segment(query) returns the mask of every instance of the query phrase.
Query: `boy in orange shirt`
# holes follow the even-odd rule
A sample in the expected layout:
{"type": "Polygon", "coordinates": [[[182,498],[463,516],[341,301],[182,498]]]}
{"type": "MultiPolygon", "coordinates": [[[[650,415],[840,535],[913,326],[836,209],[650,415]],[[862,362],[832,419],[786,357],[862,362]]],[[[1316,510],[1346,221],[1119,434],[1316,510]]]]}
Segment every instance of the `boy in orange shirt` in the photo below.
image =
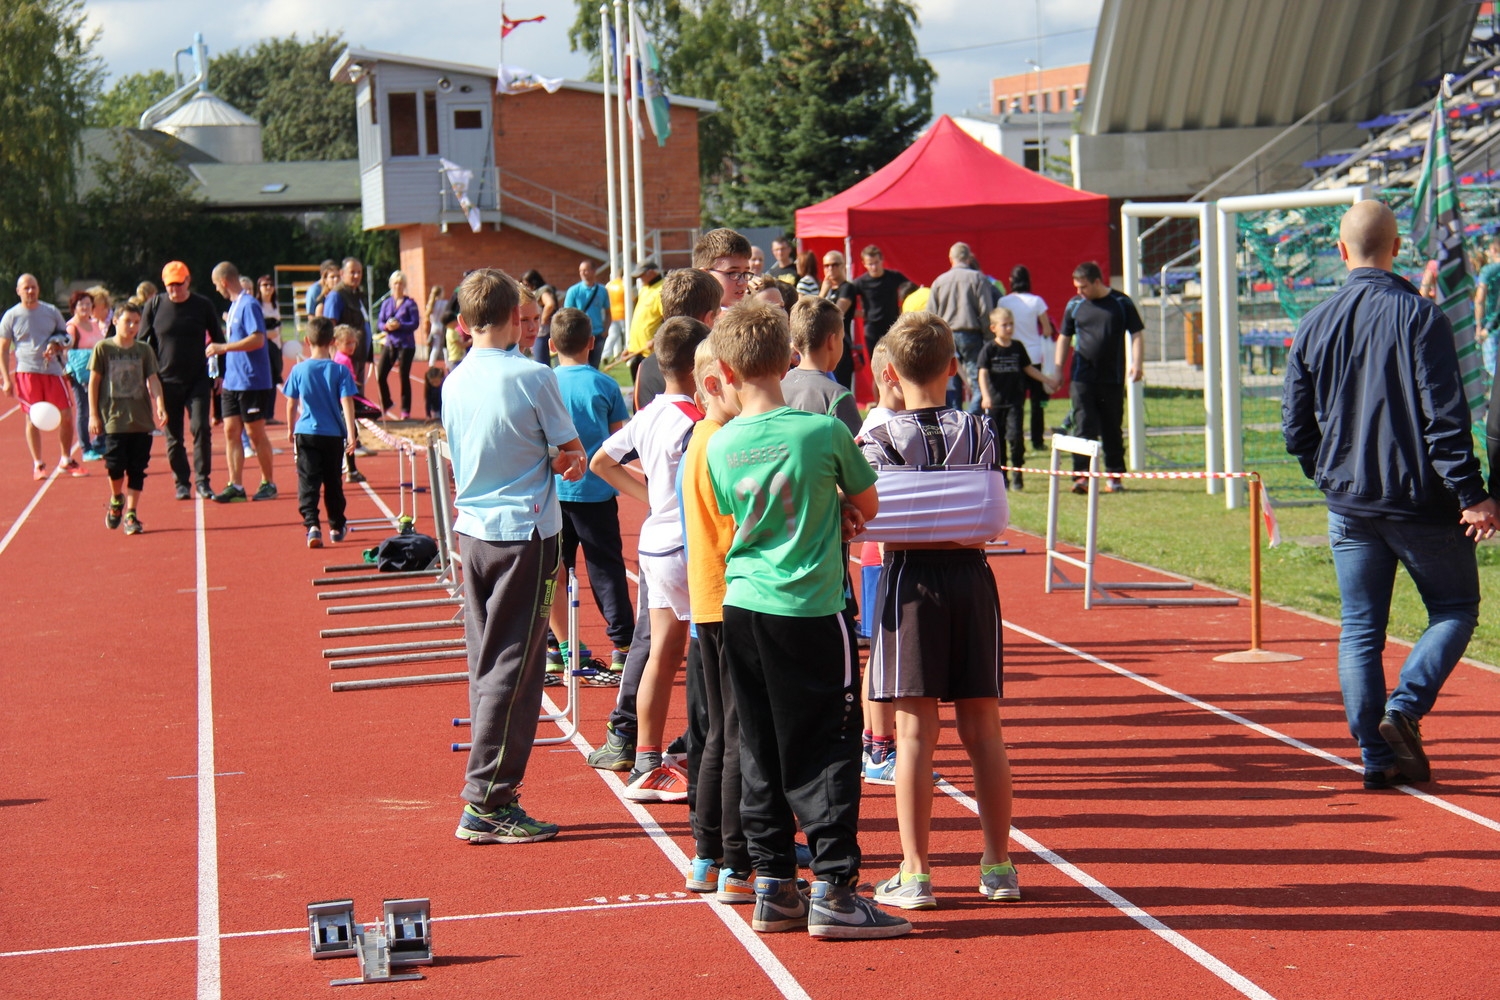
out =
{"type": "Polygon", "coordinates": [[[739,727],[735,701],[722,651],[723,600],[725,591],[725,559],[735,533],[734,518],[719,513],[707,464],[707,443],[737,412],[732,389],[722,380],[711,336],[696,349],[694,361],[698,403],[706,416],[695,425],[681,463],[679,487],[686,542],[691,620],[696,636],[696,654],[688,657],[688,683],[700,697],[689,696],[689,703],[701,705],[704,714],[702,739],[689,740],[689,774],[695,778],[695,806],[691,815],[696,851],[685,887],[694,892],[716,892],[717,901],[733,904],[754,903],[752,867],[740,817],[739,727]]]}

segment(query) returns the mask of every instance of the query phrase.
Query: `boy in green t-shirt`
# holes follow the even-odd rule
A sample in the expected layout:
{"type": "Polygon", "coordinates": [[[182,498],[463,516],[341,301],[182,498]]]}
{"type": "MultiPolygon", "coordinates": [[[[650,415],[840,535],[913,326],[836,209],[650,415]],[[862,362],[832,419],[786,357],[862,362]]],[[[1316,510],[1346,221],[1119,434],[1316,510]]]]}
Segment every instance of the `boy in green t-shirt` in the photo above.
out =
{"type": "Polygon", "coordinates": [[[101,340],[94,348],[90,363],[89,396],[89,435],[105,437],[103,457],[112,493],[106,513],[106,527],[116,529],[123,522],[126,535],[140,534],[144,529],[137,516],[137,504],[151,453],[153,428],[163,426],[166,420],[156,354],[148,344],[137,340],[141,324],[141,307],[129,302],[117,307],[114,337],[101,340]]]}
{"type": "Polygon", "coordinates": [[[739,405],[739,416],[708,441],[708,469],[719,512],[733,517],[737,526],[727,557],[722,642],[739,714],[741,733],[742,822],[756,872],[753,929],[763,933],[806,928],[812,937],[883,938],[909,933],[910,924],[855,894],[860,861],[857,833],[860,793],[860,719],[853,643],[845,619],[840,542],[844,508],[857,523],[877,513],[876,477],[842,423],[832,417],[791,409],[784,404],[780,381],[790,362],[789,331],[784,311],[750,300],[722,314],[711,339],[730,398],[739,405]],[[797,889],[794,844],[797,821],[814,849],[811,900],[797,889]]]}

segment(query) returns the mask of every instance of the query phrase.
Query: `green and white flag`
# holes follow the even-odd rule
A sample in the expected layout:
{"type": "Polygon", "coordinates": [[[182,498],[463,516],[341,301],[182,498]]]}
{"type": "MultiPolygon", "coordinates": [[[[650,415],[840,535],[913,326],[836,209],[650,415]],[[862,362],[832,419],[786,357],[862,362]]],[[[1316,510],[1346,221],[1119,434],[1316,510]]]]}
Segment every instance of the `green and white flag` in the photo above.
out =
{"type": "Polygon", "coordinates": [[[1452,327],[1465,394],[1474,421],[1484,421],[1489,393],[1488,378],[1477,342],[1473,304],[1474,286],[1464,250],[1464,231],[1452,161],[1444,97],[1449,92],[1446,78],[1434,106],[1430,133],[1426,143],[1421,174],[1413,196],[1414,214],[1411,231],[1412,246],[1421,254],[1438,262],[1438,300],[1452,327]]]}

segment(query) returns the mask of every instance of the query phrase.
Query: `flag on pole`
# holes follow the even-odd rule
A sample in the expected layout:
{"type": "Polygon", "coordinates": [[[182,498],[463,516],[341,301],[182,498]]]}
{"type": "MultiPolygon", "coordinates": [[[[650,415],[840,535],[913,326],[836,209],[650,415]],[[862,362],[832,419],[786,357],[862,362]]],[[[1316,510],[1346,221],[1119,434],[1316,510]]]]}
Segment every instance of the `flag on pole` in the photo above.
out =
{"type": "Polygon", "coordinates": [[[502,38],[506,37],[519,26],[526,23],[542,22],[546,20],[545,14],[527,18],[514,19],[504,15],[502,6],[502,38]]]}
{"type": "Polygon", "coordinates": [[[550,93],[556,93],[565,82],[563,78],[544,78],[524,68],[501,64],[498,71],[496,92],[500,94],[520,94],[540,89],[550,93]]]}
{"type": "Polygon", "coordinates": [[[1414,214],[1411,231],[1412,244],[1418,252],[1438,262],[1438,301],[1452,327],[1464,392],[1473,420],[1484,421],[1490,387],[1475,336],[1476,332],[1473,306],[1474,282],[1469,273],[1464,248],[1464,231],[1452,161],[1444,98],[1449,95],[1450,76],[1445,78],[1433,108],[1431,129],[1426,144],[1421,173],[1413,196],[1414,214]]]}
{"type": "Polygon", "coordinates": [[[478,233],[482,224],[479,210],[468,197],[468,189],[473,180],[473,171],[463,167],[444,158],[440,158],[440,169],[445,176],[473,232],[478,233]]]}
{"type": "Polygon", "coordinates": [[[631,29],[632,43],[635,47],[635,66],[640,95],[644,101],[651,128],[659,146],[664,146],[671,133],[670,105],[662,79],[662,66],[659,52],[652,38],[641,24],[632,3],[631,10],[632,25],[631,29]]]}

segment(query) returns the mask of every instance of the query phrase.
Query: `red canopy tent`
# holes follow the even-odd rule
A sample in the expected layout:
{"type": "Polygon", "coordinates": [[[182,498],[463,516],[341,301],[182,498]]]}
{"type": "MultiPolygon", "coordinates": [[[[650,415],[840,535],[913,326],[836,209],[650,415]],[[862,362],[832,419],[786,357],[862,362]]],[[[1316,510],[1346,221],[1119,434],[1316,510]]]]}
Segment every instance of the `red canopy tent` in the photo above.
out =
{"type": "Polygon", "coordinates": [[[887,166],[834,197],[796,212],[796,234],[806,250],[821,255],[831,248],[850,251],[851,276],[860,271],[859,253],[866,244],[879,244],[887,266],[926,286],[949,266],[946,252],[955,241],[970,244],[984,272],[1007,282],[1012,265],[1024,264],[1031,270],[1033,290],[1047,301],[1055,327],[1060,323],[1062,307],[1075,293],[1070,274],[1078,262],[1096,260],[1109,278],[1109,197],[1076,190],[1013,163],[967,135],[946,114],[887,166]]]}

